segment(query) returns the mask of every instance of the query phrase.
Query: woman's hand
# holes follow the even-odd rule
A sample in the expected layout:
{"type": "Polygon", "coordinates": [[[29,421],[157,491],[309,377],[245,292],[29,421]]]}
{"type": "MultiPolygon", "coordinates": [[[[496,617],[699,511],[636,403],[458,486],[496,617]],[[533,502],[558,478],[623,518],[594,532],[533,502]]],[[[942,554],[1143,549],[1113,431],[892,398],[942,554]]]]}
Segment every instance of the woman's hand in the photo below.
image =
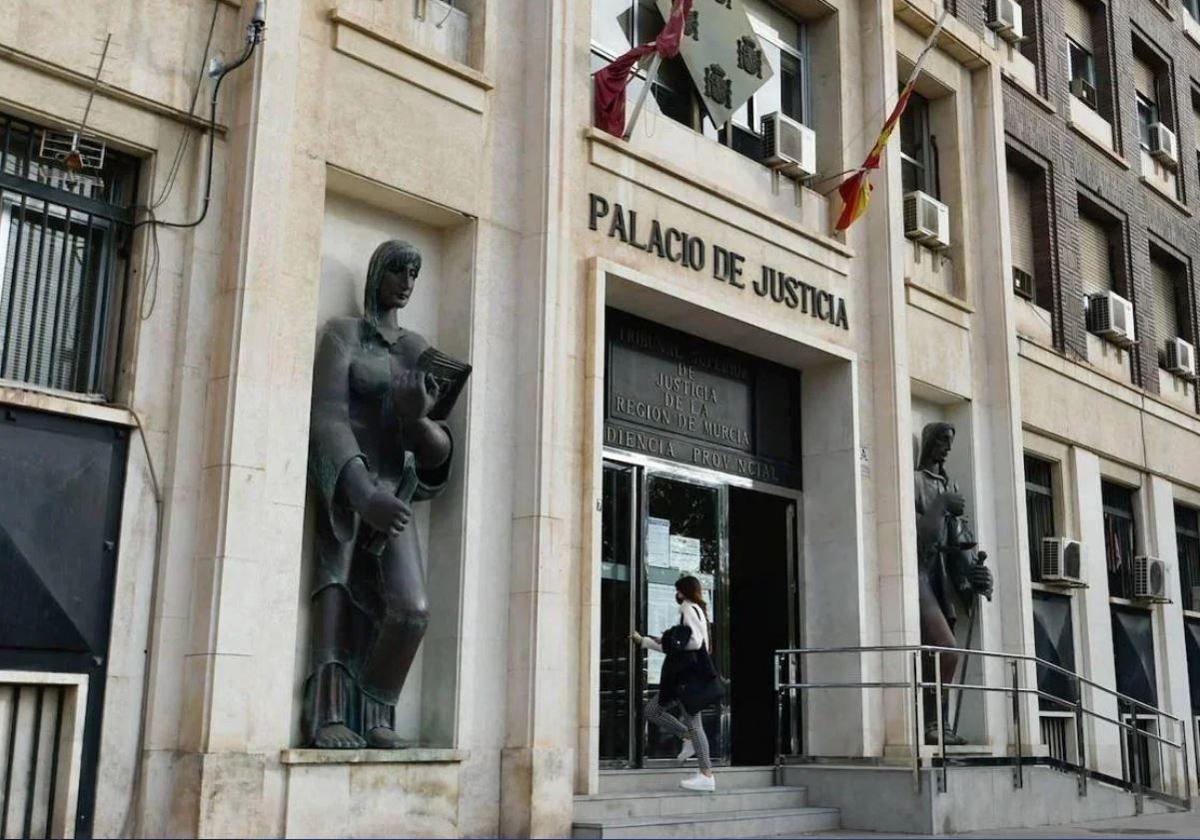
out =
{"type": "Polygon", "coordinates": [[[363,519],[377,531],[398,533],[404,530],[409,523],[412,515],[411,507],[395,495],[383,489],[377,489],[368,498],[360,513],[363,519]]]}
{"type": "Polygon", "coordinates": [[[642,646],[643,642],[643,637],[636,631],[632,631],[629,636],[630,639],[635,645],[642,646]]]}
{"type": "Polygon", "coordinates": [[[427,416],[437,399],[437,387],[430,377],[416,368],[398,372],[392,380],[392,401],[399,419],[408,421],[421,419],[427,416]]]}

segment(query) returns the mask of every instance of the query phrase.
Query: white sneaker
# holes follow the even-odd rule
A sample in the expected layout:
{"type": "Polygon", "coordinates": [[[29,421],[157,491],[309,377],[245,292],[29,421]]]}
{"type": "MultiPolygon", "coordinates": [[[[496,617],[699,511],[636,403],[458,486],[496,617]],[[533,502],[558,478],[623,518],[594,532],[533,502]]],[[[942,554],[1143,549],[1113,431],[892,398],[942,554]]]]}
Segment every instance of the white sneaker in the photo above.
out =
{"type": "Polygon", "coordinates": [[[700,772],[689,778],[685,779],[680,782],[680,787],[687,790],[702,792],[715,792],[715,776],[712,775],[706,776],[700,772]]]}
{"type": "Polygon", "coordinates": [[[682,742],[682,748],[677,756],[677,760],[682,763],[695,756],[695,749],[694,744],[691,738],[684,738],[682,742]]]}

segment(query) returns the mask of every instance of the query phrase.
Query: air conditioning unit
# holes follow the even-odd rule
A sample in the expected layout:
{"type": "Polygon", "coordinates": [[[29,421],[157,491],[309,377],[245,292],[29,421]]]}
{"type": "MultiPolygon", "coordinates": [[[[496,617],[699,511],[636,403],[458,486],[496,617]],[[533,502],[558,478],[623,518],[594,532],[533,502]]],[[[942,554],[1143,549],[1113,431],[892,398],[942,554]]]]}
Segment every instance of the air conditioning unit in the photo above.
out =
{"type": "Polygon", "coordinates": [[[1031,301],[1034,295],[1033,284],[1033,276],[1028,272],[1013,265],[1012,271],[1013,285],[1014,292],[1021,297],[1031,301]]]}
{"type": "Polygon", "coordinates": [[[904,195],[904,223],[906,236],[921,242],[936,250],[947,248],[950,244],[949,233],[949,215],[947,206],[931,196],[921,191],[913,191],[904,195]]]}
{"type": "Polygon", "coordinates": [[[1077,586],[1083,586],[1081,572],[1081,547],[1078,541],[1060,537],[1050,537],[1042,539],[1040,568],[1043,582],[1077,586]]]}
{"type": "Polygon", "coordinates": [[[816,138],[813,130],[779,112],[773,112],[762,117],[760,124],[764,154],[764,164],[790,177],[799,178],[816,174],[816,138]]]}
{"type": "Polygon", "coordinates": [[[1087,324],[1088,330],[1107,339],[1113,343],[1127,347],[1135,343],[1134,314],[1132,303],[1113,292],[1096,292],[1087,297],[1087,324]]]}
{"type": "Polygon", "coordinates": [[[1097,109],[1097,99],[1096,90],[1094,86],[1086,80],[1082,78],[1076,78],[1071,81],[1070,86],[1070,92],[1094,110],[1097,109]]]}
{"type": "Polygon", "coordinates": [[[1177,337],[1167,338],[1165,345],[1165,368],[1170,372],[1189,378],[1194,378],[1196,373],[1195,362],[1195,349],[1189,342],[1177,337]]]}
{"type": "Polygon", "coordinates": [[[1133,576],[1133,597],[1137,600],[1166,602],[1166,570],[1165,563],[1157,558],[1145,556],[1134,557],[1133,576]]]}
{"type": "Polygon", "coordinates": [[[1177,140],[1174,132],[1162,123],[1152,123],[1150,127],[1150,152],[1153,157],[1165,166],[1174,169],[1178,164],[1177,140]]]}
{"type": "Polygon", "coordinates": [[[1023,38],[1022,7],[1014,0],[991,0],[988,4],[988,19],[987,26],[996,32],[998,36],[1011,43],[1019,43],[1023,38]]]}

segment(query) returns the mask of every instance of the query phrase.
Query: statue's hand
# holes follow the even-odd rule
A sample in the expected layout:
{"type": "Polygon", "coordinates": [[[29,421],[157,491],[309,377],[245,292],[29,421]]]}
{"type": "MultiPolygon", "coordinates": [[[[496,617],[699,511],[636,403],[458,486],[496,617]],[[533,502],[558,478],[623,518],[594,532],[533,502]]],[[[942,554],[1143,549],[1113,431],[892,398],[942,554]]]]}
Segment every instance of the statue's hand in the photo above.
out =
{"type": "Polygon", "coordinates": [[[401,532],[408,526],[412,514],[411,507],[405,502],[386,490],[377,488],[369,497],[360,515],[370,526],[381,532],[401,532]]]}
{"type": "Polygon", "coordinates": [[[988,594],[992,592],[994,580],[991,571],[983,562],[987,557],[986,552],[980,551],[977,555],[979,562],[970,564],[968,572],[968,578],[974,591],[979,593],[988,594]]]}
{"type": "Polygon", "coordinates": [[[954,516],[962,516],[965,509],[965,501],[963,496],[956,492],[946,492],[943,496],[945,506],[948,513],[954,516]]]}
{"type": "Polygon", "coordinates": [[[407,370],[397,374],[392,383],[392,398],[398,417],[403,420],[416,420],[426,417],[436,401],[437,395],[436,387],[425,374],[417,370],[407,370]]]}

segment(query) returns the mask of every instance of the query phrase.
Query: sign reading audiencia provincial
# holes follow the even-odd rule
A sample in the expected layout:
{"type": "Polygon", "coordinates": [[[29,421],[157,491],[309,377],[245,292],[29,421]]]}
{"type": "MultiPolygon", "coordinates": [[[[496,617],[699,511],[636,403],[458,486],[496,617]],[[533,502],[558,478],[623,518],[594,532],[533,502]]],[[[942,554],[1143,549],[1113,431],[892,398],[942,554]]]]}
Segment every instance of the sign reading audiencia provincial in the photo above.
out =
{"type": "Polygon", "coordinates": [[[589,197],[589,228],[594,231],[604,230],[608,237],[698,273],[711,273],[711,278],[740,290],[749,290],[758,296],[845,330],[849,329],[845,299],[798,279],[779,268],[763,265],[757,276],[746,270],[746,257],[717,243],[708,244],[702,238],[671,226],[664,226],[656,217],[646,221],[634,211],[593,193],[589,197]]]}
{"type": "Polygon", "coordinates": [[[778,485],[799,488],[801,479],[799,442],[800,402],[800,374],[791,369],[610,308],[606,314],[605,445],[778,485]]]}

